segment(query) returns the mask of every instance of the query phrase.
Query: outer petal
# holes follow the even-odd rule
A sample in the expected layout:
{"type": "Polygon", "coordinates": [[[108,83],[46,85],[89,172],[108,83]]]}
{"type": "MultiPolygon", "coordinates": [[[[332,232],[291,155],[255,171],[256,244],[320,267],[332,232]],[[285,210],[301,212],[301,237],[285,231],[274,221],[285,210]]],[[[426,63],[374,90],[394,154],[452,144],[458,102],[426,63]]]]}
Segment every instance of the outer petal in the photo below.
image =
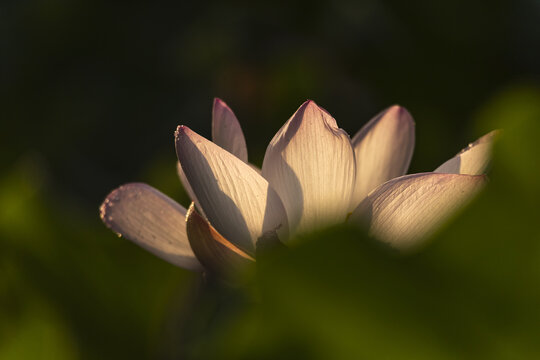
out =
{"type": "Polygon", "coordinates": [[[491,152],[494,139],[498,132],[495,130],[485,135],[469,145],[452,158],[447,161],[437,168],[434,172],[439,173],[448,173],[461,174],[478,175],[483,174],[487,168],[489,164],[491,156],[491,152]]]}
{"type": "Polygon", "coordinates": [[[403,176],[386,182],[370,193],[367,197],[352,214],[351,221],[369,221],[369,231],[373,236],[398,248],[409,248],[433,233],[458,210],[471,200],[484,184],[486,180],[484,176],[476,176],[452,174],[422,173],[403,176]]]}
{"type": "Polygon", "coordinates": [[[267,181],[247,164],[215,144],[200,136],[184,126],[179,126],[176,133],[176,147],[179,160],[196,197],[199,201],[206,216],[215,229],[227,239],[244,251],[250,254],[254,254],[256,242],[262,234],[278,229],[280,236],[285,237],[288,233],[288,223],[283,205],[278,195],[270,186],[267,181]]]}
{"type": "Polygon", "coordinates": [[[415,141],[415,125],[412,117],[406,109],[396,104],[380,113],[372,119],[353,137],[352,142],[355,150],[357,171],[355,195],[356,204],[360,203],[369,192],[381,184],[393,178],[406,174],[412,157],[415,141]]]}
{"type": "Polygon", "coordinates": [[[312,101],[306,101],[275,135],[267,148],[263,164],[262,173],[281,197],[286,209],[291,229],[302,232],[345,221],[347,214],[351,209],[351,199],[355,182],[355,162],[354,153],[349,137],[343,130],[338,128],[335,120],[324,110],[320,108],[312,101]]]}
{"type": "Polygon", "coordinates": [[[236,156],[244,162],[248,162],[247,148],[245,139],[240,125],[235,115],[225,102],[218,98],[215,98],[214,101],[212,119],[212,136],[213,142],[236,156]]]}
{"type": "Polygon", "coordinates": [[[170,198],[148,185],[140,183],[131,183],[122,186],[111,192],[100,207],[101,218],[106,225],[120,236],[125,237],[159,257],[175,265],[191,270],[201,270],[202,268],[191,249],[187,238],[185,220],[186,210],[170,198]]]}
{"type": "Polygon", "coordinates": [[[206,269],[212,272],[226,276],[228,272],[233,272],[238,269],[247,264],[254,261],[254,259],[231,243],[215,230],[208,221],[201,216],[195,209],[194,203],[192,203],[186,215],[186,229],[190,244],[196,256],[206,269]]]}

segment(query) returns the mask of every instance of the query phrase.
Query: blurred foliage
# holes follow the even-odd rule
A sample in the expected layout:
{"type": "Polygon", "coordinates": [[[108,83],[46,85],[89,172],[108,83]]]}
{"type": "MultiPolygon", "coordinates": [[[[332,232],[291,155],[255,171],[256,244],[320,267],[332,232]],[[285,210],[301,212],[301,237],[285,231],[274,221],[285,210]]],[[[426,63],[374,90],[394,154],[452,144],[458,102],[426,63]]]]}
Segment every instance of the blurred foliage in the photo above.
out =
{"type": "Polygon", "coordinates": [[[5,0],[0,5],[0,101],[3,128],[0,139],[0,359],[174,359],[179,358],[238,359],[349,359],[368,358],[455,359],[530,359],[540,357],[540,235],[538,231],[540,102],[540,7],[535,0],[488,2],[365,1],[265,2],[136,2],[5,0]],[[212,96],[220,96],[231,105],[245,129],[251,161],[261,163],[268,140],[304,99],[312,98],[334,115],[340,125],[353,135],[373,114],[396,102],[408,107],[417,122],[417,145],[410,172],[430,171],[477,137],[495,128],[503,128],[487,188],[476,201],[418,252],[404,257],[370,241],[360,230],[340,227],[306,237],[299,247],[269,253],[257,263],[255,279],[245,287],[229,287],[165,263],[108,231],[100,222],[97,207],[108,192],[124,182],[145,181],[187,205],[188,199],[176,180],[173,130],[180,122],[209,137],[212,96]]]}
{"type": "Polygon", "coordinates": [[[194,279],[194,275],[168,266],[157,259],[140,260],[148,256],[138,248],[122,250],[124,240],[104,237],[101,233],[102,226],[96,213],[92,218],[61,207],[43,193],[43,185],[38,183],[35,159],[25,159],[2,183],[2,199],[7,200],[7,206],[3,207],[0,219],[1,229],[0,258],[2,321],[0,325],[0,355],[5,347],[7,354],[19,354],[25,358],[36,358],[32,354],[54,359],[63,356],[67,358],[107,358],[115,356],[145,357],[150,355],[147,348],[162,342],[162,323],[171,311],[171,299],[182,298],[194,279]],[[140,284],[153,284],[152,288],[141,289],[140,284]],[[186,289],[178,289],[176,283],[185,283],[186,289]],[[69,345],[64,351],[63,344],[69,345]]]}

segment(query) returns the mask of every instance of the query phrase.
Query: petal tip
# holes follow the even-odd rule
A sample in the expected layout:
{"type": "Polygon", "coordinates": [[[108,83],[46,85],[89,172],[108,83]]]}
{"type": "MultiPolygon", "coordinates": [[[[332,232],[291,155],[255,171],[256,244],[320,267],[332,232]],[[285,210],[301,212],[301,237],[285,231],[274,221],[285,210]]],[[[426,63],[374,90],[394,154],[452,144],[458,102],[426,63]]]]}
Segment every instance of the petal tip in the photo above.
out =
{"type": "Polygon", "coordinates": [[[303,102],[301,106],[298,108],[297,113],[302,114],[307,110],[317,111],[322,109],[317,105],[315,101],[310,99],[307,99],[307,100],[303,102]]]}
{"type": "Polygon", "coordinates": [[[111,205],[110,204],[109,198],[113,193],[114,191],[110,193],[100,206],[99,209],[99,215],[101,220],[108,226],[106,218],[107,214],[108,211],[111,205]]]}
{"type": "Polygon", "coordinates": [[[226,104],[227,103],[220,98],[218,97],[215,97],[213,103],[214,110],[216,108],[225,108],[229,109],[229,106],[226,104]]]}
{"type": "Polygon", "coordinates": [[[489,132],[483,136],[478,139],[474,144],[483,143],[491,143],[498,139],[501,135],[502,131],[501,129],[496,129],[489,132]]]}
{"type": "Polygon", "coordinates": [[[179,140],[179,138],[185,135],[188,136],[191,134],[192,130],[188,127],[184,125],[179,125],[176,130],[175,133],[175,139],[178,140],[179,140]]]}
{"type": "Polygon", "coordinates": [[[114,219],[110,213],[112,209],[118,202],[122,200],[122,195],[125,193],[129,193],[132,188],[148,185],[141,183],[128,183],[118,187],[109,193],[99,208],[99,214],[102,221],[108,228],[115,232],[118,236],[122,236],[114,227],[114,219]]]}
{"type": "Polygon", "coordinates": [[[315,115],[320,115],[320,117],[324,122],[332,127],[336,127],[337,129],[337,124],[335,124],[335,121],[331,114],[325,109],[318,105],[314,100],[308,99],[300,106],[293,116],[293,121],[300,122],[306,117],[311,117],[315,115]]]}
{"type": "Polygon", "coordinates": [[[414,120],[412,116],[408,110],[404,107],[400,105],[396,104],[395,104],[388,108],[388,109],[386,114],[391,116],[399,121],[403,121],[408,122],[414,126],[414,120]]]}
{"type": "Polygon", "coordinates": [[[178,125],[175,131],[175,137],[179,137],[184,130],[185,126],[183,125],[178,125]]]}

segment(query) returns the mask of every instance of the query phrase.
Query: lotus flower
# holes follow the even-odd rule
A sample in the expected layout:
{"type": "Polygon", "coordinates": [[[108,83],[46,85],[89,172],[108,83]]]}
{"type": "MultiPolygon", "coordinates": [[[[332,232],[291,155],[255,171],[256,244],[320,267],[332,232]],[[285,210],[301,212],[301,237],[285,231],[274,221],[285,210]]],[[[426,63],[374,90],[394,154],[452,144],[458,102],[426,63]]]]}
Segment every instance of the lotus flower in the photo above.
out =
{"type": "Polygon", "coordinates": [[[142,183],[133,183],[122,186],[110,193],[101,207],[101,216],[105,224],[118,234],[131,240],[172,264],[188,269],[222,272],[254,259],[257,248],[276,239],[287,245],[296,235],[343,222],[366,223],[372,236],[399,249],[407,249],[427,238],[474,196],[486,181],[484,173],[489,161],[493,132],[482,137],[432,172],[406,175],[413,151],[415,139],[413,119],[406,109],[396,105],[385,110],[368,122],[351,140],[345,131],[339,128],[331,115],[312,101],[306,101],[282,127],[268,145],[261,170],[248,163],[246,143],[239,123],[232,110],[222,101],[217,98],[214,102],[212,122],[212,142],[184,126],[179,126],[175,134],[179,176],[193,202],[188,210],[154,188],[142,183]]]}

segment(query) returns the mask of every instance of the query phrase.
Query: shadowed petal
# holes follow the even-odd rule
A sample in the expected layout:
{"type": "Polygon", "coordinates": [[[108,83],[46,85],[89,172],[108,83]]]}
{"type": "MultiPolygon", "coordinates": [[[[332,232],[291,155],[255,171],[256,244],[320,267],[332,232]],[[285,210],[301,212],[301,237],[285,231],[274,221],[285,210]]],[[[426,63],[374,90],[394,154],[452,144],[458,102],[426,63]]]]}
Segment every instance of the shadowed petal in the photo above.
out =
{"type": "Polygon", "coordinates": [[[236,156],[244,162],[248,162],[247,148],[245,139],[240,125],[232,110],[228,107],[226,103],[220,99],[216,98],[214,100],[212,119],[212,139],[214,143],[236,156]]]}
{"type": "Polygon", "coordinates": [[[360,203],[369,192],[381,184],[393,178],[406,174],[412,157],[415,141],[415,125],[412,117],[405,108],[395,105],[380,113],[372,119],[353,137],[352,142],[355,150],[357,171],[355,195],[356,204],[360,203]]]}
{"type": "Polygon", "coordinates": [[[220,274],[224,274],[235,271],[249,263],[254,261],[253,258],[238,248],[226,239],[213,228],[208,221],[201,216],[195,209],[194,203],[192,203],[186,215],[186,229],[189,241],[194,252],[198,260],[203,264],[204,268],[212,272],[220,274]]]}
{"type": "Polygon", "coordinates": [[[476,176],[453,174],[422,173],[403,176],[386,182],[370,193],[353,213],[350,220],[358,222],[368,221],[370,234],[383,241],[388,243],[397,248],[404,249],[414,246],[422,240],[432,234],[463,206],[470,201],[482,187],[486,180],[484,176],[476,176]]]}
{"type": "Polygon", "coordinates": [[[204,216],[204,213],[200,204],[196,197],[194,192],[190,185],[182,168],[180,162],[177,162],[177,173],[180,180],[186,192],[190,198],[196,205],[199,212],[204,216]]]}
{"type": "MultiPolygon", "coordinates": [[[[243,161],[247,163],[247,149],[245,139],[242,130],[238,121],[231,109],[227,106],[225,102],[218,98],[214,99],[212,118],[212,132],[213,142],[239,158],[243,161]]],[[[179,162],[177,162],[177,173],[184,188],[188,194],[191,200],[195,202],[198,209],[201,213],[201,207],[187,179],[179,162]]],[[[253,165],[251,166],[255,169],[258,169],[253,165]]]]}
{"type": "Polygon", "coordinates": [[[161,258],[175,265],[191,270],[202,270],[201,266],[190,247],[186,233],[185,219],[186,211],[183,207],[162,193],[146,184],[138,183],[131,183],[122,186],[111,192],[100,207],[101,218],[108,227],[119,235],[132,241],[161,258]]]}
{"type": "Polygon", "coordinates": [[[267,181],[247,164],[227,151],[192,131],[184,126],[179,126],[176,133],[176,143],[177,155],[187,179],[207,218],[219,233],[248,254],[254,254],[257,239],[266,232],[278,229],[279,236],[286,237],[288,233],[288,223],[283,205],[278,195],[269,185],[267,181]]]}
{"type": "Polygon", "coordinates": [[[492,146],[494,139],[497,135],[499,131],[495,130],[485,135],[469,145],[452,158],[447,161],[437,168],[434,172],[439,173],[451,173],[458,174],[479,175],[485,172],[490,162],[492,146]]]}
{"type": "Polygon", "coordinates": [[[306,101],[275,135],[267,148],[263,164],[262,174],[279,194],[286,208],[290,227],[301,232],[315,229],[344,221],[351,208],[351,199],[355,182],[355,163],[354,152],[348,135],[338,127],[335,120],[324,110],[319,107],[312,101],[306,101]]]}

